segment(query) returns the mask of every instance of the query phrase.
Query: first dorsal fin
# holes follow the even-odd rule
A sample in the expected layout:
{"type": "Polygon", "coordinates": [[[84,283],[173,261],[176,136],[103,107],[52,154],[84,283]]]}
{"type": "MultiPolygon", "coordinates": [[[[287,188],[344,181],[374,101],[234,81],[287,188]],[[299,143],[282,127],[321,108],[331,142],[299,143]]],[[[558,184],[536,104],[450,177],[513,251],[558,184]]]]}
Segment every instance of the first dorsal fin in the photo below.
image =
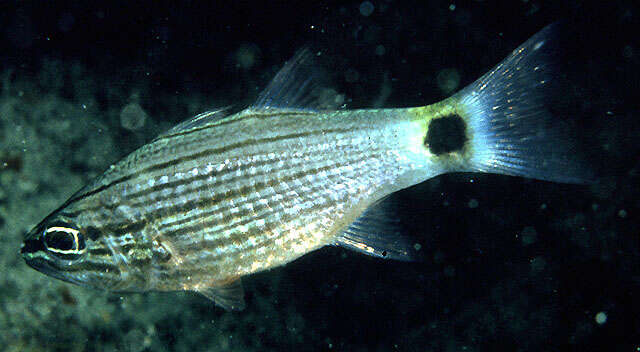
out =
{"type": "Polygon", "coordinates": [[[338,94],[335,90],[330,88],[328,74],[317,65],[315,57],[321,55],[318,51],[314,53],[308,48],[303,48],[294,55],[275,76],[267,87],[260,95],[255,103],[249,108],[255,110],[274,109],[297,110],[334,110],[340,108],[345,98],[338,94]]]}
{"type": "MultiPolygon", "coordinates": [[[[331,88],[329,83],[328,74],[316,64],[315,59],[320,53],[313,53],[308,47],[298,51],[284,66],[276,75],[266,88],[259,96],[257,100],[248,110],[299,110],[310,111],[338,109],[344,103],[344,97],[331,88]]],[[[239,114],[228,115],[228,106],[199,114],[175,126],[156,138],[162,138],[194,129],[212,125],[237,118],[239,114]]]]}
{"type": "Polygon", "coordinates": [[[228,116],[228,107],[225,107],[214,110],[206,111],[178,124],[167,131],[157,137],[160,138],[168,136],[196,128],[213,123],[218,122],[228,116]]]}

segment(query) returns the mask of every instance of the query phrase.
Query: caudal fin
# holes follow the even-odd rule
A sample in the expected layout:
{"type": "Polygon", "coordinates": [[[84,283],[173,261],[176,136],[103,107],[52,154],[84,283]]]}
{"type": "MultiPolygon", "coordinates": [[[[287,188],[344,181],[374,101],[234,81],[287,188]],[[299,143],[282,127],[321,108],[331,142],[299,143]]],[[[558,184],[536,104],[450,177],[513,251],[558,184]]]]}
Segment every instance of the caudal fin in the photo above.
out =
{"type": "Polygon", "coordinates": [[[546,27],[515,50],[502,62],[475,82],[465,88],[454,96],[459,109],[464,112],[469,128],[469,144],[471,155],[466,167],[471,171],[487,172],[519,176],[566,183],[588,183],[594,180],[590,167],[584,162],[576,144],[569,137],[572,133],[559,116],[554,116],[551,102],[557,101],[562,92],[554,88],[558,76],[557,71],[551,64],[555,59],[554,55],[557,44],[553,40],[558,24],[546,27]]]}

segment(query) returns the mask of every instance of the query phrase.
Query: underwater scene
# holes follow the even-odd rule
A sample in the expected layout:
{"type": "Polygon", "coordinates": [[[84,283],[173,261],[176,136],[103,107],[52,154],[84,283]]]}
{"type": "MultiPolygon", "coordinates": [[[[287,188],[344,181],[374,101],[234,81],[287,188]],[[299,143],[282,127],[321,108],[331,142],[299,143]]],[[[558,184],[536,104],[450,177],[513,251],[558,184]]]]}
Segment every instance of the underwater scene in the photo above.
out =
{"type": "Polygon", "coordinates": [[[0,4],[0,338],[1,351],[640,351],[640,123],[638,119],[640,86],[640,10],[634,1],[360,1],[204,1],[72,2],[7,1],[0,4]]]}

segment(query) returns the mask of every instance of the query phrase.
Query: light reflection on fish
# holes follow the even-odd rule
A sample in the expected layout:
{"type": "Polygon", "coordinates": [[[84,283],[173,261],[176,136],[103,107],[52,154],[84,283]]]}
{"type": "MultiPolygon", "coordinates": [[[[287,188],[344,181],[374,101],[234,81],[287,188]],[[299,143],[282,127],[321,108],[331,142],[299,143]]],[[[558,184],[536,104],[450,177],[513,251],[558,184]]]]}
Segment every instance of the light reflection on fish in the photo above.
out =
{"type": "Polygon", "coordinates": [[[559,139],[556,129],[547,127],[551,118],[545,108],[548,84],[553,77],[547,66],[547,42],[554,29],[553,25],[539,32],[483,77],[444,101],[426,107],[360,110],[321,110],[308,71],[309,51],[302,51],[284,67],[254,105],[231,116],[222,111],[206,112],[177,126],[129,155],[74,195],[26,235],[21,252],[28,265],[46,274],[76,284],[116,291],[183,290],[198,291],[228,309],[240,309],[245,305],[239,278],[285,264],[325,245],[340,245],[380,257],[410,261],[420,247],[403,237],[382,199],[393,193],[443,173],[462,171],[499,173],[563,182],[584,182],[588,176],[573,159],[572,145],[559,139]]]}

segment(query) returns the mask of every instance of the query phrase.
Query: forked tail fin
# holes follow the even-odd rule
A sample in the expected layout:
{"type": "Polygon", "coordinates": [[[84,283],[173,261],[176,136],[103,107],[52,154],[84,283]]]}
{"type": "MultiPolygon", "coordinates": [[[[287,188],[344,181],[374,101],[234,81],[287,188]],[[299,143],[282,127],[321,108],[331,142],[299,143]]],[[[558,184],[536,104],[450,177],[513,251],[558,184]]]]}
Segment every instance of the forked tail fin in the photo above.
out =
{"type": "Polygon", "coordinates": [[[592,170],[584,161],[576,143],[569,138],[570,133],[559,117],[552,115],[550,103],[558,98],[553,94],[563,94],[554,87],[558,72],[551,64],[557,43],[553,40],[558,24],[552,24],[543,29],[515,50],[503,61],[479,79],[459,92],[453,98],[457,107],[467,122],[470,157],[467,161],[465,170],[505,174],[566,183],[586,183],[594,181],[592,170]]]}

